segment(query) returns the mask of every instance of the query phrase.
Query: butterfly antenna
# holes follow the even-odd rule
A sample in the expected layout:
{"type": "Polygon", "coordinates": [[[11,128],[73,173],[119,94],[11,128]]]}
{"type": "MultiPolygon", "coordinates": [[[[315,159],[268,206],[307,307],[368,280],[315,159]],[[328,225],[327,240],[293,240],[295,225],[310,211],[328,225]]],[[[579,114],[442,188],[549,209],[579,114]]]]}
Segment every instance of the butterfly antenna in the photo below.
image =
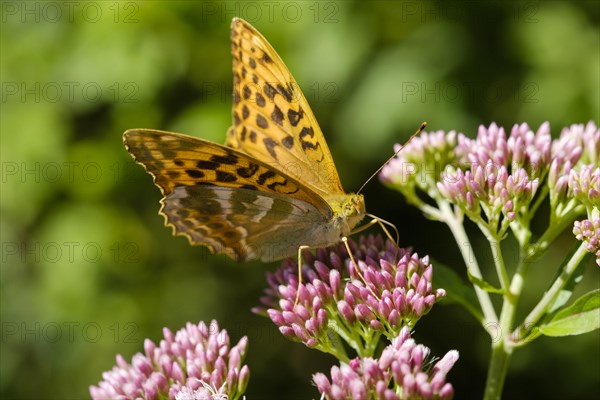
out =
{"type": "Polygon", "coordinates": [[[365,182],[356,193],[359,194],[364,188],[380,171],[402,151],[411,141],[415,137],[422,132],[427,125],[427,122],[423,122],[417,131],[407,140],[405,144],[400,147],[395,153],[376,170],[365,182]]]}

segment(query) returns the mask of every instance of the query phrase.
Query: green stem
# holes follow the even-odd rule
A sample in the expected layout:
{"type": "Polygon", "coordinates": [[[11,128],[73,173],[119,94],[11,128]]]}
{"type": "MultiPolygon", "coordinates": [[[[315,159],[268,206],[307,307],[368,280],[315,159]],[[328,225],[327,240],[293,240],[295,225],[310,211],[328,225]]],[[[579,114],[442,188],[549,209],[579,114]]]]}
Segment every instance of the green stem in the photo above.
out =
{"type": "MultiPolygon", "coordinates": [[[[493,400],[500,399],[508,368],[509,363],[513,348],[509,345],[510,341],[508,335],[511,329],[516,312],[518,300],[524,285],[524,263],[520,261],[517,271],[509,285],[503,258],[500,258],[497,263],[497,271],[501,277],[499,270],[503,271],[505,282],[503,282],[501,278],[502,286],[505,290],[496,339],[498,341],[492,344],[492,355],[489,366],[484,395],[484,400],[493,400]]],[[[492,242],[491,239],[495,240],[491,236],[489,238],[491,247],[495,243],[500,254],[501,250],[497,241],[492,242]]]]}
{"type": "Polygon", "coordinates": [[[381,333],[376,333],[366,342],[365,349],[365,353],[362,357],[374,357],[375,351],[379,343],[381,335],[381,333]]]}
{"type": "Polygon", "coordinates": [[[485,236],[488,241],[489,242],[497,275],[501,286],[506,296],[512,296],[512,293],[509,292],[509,279],[507,274],[506,267],[504,260],[500,243],[496,235],[489,231],[489,230],[484,224],[478,223],[479,228],[485,236]]]}
{"type": "MultiPolygon", "coordinates": [[[[464,228],[462,221],[457,219],[451,209],[449,203],[443,200],[439,200],[438,203],[439,210],[441,211],[442,221],[446,223],[450,229],[458,246],[469,273],[476,278],[483,279],[476,259],[472,251],[472,247],[464,228]]],[[[481,321],[484,327],[491,323],[492,324],[497,323],[498,319],[492,303],[488,293],[474,284],[474,289],[482,310],[484,317],[484,321],[481,321]]]]}
{"type": "Polygon", "coordinates": [[[444,221],[443,214],[436,208],[429,205],[425,203],[422,203],[419,207],[419,208],[426,217],[431,220],[439,221],[443,222],[444,221]]]}
{"type": "Polygon", "coordinates": [[[576,217],[581,214],[584,210],[583,206],[577,206],[579,207],[574,207],[567,213],[560,218],[553,221],[542,235],[533,246],[533,251],[530,251],[529,257],[533,258],[542,256],[547,250],[549,246],[560,233],[563,232],[568,225],[572,224],[576,217]]]}
{"type": "Polygon", "coordinates": [[[580,263],[587,253],[585,243],[581,243],[565,266],[563,271],[538,303],[525,319],[521,325],[515,330],[514,338],[518,338],[520,342],[515,342],[515,346],[522,342],[527,342],[527,336],[531,330],[548,311],[561,291],[568,282],[580,263]]]}
{"type": "Polygon", "coordinates": [[[328,353],[332,355],[337,359],[342,362],[348,363],[349,359],[338,335],[337,340],[332,340],[333,344],[333,347],[329,345],[321,347],[320,348],[323,352],[328,353]]]}
{"type": "MultiPolygon", "coordinates": [[[[358,338],[352,333],[345,329],[345,324],[341,323],[337,318],[333,318],[328,321],[328,326],[335,334],[337,339],[341,338],[343,340],[358,353],[360,353],[362,349],[362,344],[359,338],[358,338]]],[[[329,346],[329,339],[327,342],[327,347],[322,348],[324,351],[335,356],[339,361],[348,362],[349,358],[344,347],[341,343],[341,340],[336,340],[333,347],[329,346]]],[[[331,315],[338,315],[336,314],[330,314],[331,315]]]]}
{"type": "Polygon", "coordinates": [[[504,339],[501,339],[492,346],[492,354],[489,366],[484,395],[484,400],[499,400],[501,397],[503,387],[512,351],[512,349],[506,347],[504,339]]]}
{"type": "Polygon", "coordinates": [[[534,203],[530,206],[528,212],[527,210],[527,215],[530,216],[529,219],[533,216],[534,216],[537,211],[539,207],[543,202],[547,196],[549,192],[549,186],[545,183],[543,178],[540,178],[539,182],[540,182],[541,189],[537,196],[537,197],[534,203]]]}

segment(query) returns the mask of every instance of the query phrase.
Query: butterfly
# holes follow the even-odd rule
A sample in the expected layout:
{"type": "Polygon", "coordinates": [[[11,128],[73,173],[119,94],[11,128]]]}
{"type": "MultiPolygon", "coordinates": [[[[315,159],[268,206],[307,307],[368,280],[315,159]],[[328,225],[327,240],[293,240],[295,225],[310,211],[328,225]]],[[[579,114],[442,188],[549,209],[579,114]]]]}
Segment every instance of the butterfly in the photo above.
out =
{"type": "Polygon", "coordinates": [[[231,25],[231,54],[233,58],[233,125],[228,131],[225,145],[182,134],[146,129],[130,129],[123,134],[125,147],[137,163],[143,165],[163,194],[160,213],[176,235],[186,236],[191,244],[207,246],[212,253],[223,254],[240,261],[253,260],[274,261],[298,254],[300,266],[300,249],[322,247],[337,243],[351,234],[366,215],[363,194],[346,193],[343,189],[325,138],[305,97],[283,61],[263,36],[247,22],[235,17],[231,25]]]}

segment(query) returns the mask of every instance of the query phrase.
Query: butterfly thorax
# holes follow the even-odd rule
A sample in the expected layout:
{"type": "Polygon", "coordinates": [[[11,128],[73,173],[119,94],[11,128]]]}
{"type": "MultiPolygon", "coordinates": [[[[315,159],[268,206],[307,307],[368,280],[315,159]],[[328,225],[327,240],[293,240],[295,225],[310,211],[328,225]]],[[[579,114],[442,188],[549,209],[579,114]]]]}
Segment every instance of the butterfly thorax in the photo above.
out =
{"type": "Polygon", "coordinates": [[[328,196],[326,199],[333,211],[334,215],[334,223],[338,226],[342,236],[349,236],[352,230],[364,217],[366,212],[364,198],[362,194],[337,194],[328,196]]]}

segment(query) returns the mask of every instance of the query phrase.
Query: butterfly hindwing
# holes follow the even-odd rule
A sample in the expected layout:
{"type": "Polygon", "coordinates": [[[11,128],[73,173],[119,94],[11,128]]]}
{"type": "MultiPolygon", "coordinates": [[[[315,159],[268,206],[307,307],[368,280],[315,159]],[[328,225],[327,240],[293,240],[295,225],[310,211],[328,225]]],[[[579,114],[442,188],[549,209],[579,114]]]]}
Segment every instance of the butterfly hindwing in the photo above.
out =
{"type": "Polygon", "coordinates": [[[310,231],[328,221],[332,217],[321,214],[312,204],[291,197],[249,190],[215,186],[198,185],[194,186],[179,186],[163,199],[161,211],[165,216],[167,225],[173,227],[174,233],[188,237],[190,243],[205,245],[214,253],[227,255],[239,261],[258,259],[266,262],[276,260],[293,255],[299,246],[305,244],[306,238],[311,237],[310,231]]]}
{"type": "Polygon", "coordinates": [[[323,134],[307,101],[293,77],[279,56],[263,36],[245,21],[235,17],[232,23],[231,34],[234,82],[233,111],[234,126],[228,132],[227,145],[238,149],[257,158],[276,165],[283,171],[301,181],[321,196],[344,193],[334,163],[323,134]]]}

